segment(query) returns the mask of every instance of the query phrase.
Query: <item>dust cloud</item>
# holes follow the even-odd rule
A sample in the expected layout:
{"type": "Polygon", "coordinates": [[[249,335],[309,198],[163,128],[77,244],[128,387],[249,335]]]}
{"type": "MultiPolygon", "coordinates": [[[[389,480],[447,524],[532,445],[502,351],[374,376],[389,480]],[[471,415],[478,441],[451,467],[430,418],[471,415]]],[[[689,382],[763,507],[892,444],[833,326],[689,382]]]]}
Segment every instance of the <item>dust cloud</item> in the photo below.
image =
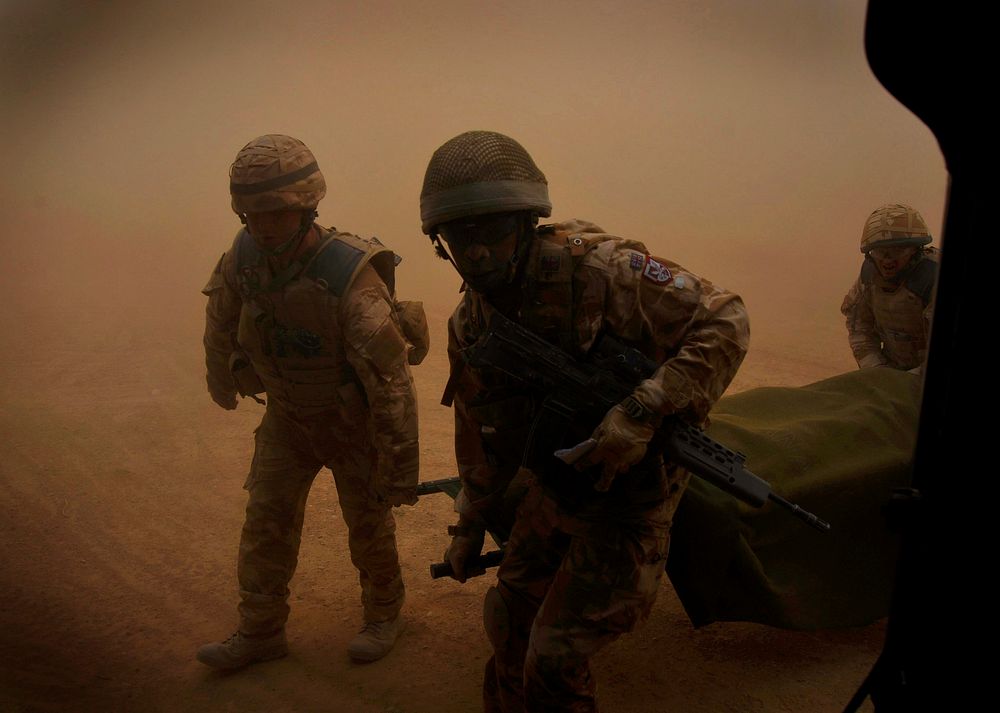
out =
{"type": "MultiPolygon", "coordinates": [[[[947,172],[931,132],[876,83],[863,52],[864,2],[769,2],[459,2],[94,2],[0,2],[0,124],[7,139],[0,177],[0,357],[4,366],[0,508],[10,539],[0,562],[10,601],[1,608],[0,705],[27,699],[45,709],[44,685],[97,704],[113,695],[123,709],[139,708],[144,691],[180,690],[179,710],[207,709],[218,694],[190,659],[195,645],[223,633],[232,618],[235,549],[251,430],[260,414],[245,405],[229,416],[208,404],[201,363],[202,285],[240,225],[229,208],[227,167],[244,142],[269,131],[296,135],[312,148],[329,183],[319,222],[363,235],[377,235],[404,258],[397,277],[401,296],[426,302],[437,352],[415,372],[421,397],[425,479],[448,474],[450,414],[436,405],[444,379],[444,322],[457,299],[460,280],[420,233],[418,198],[426,161],[441,142],[468,129],[495,129],[519,139],[549,178],[555,219],[586,218],[743,295],[751,313],[751,352],[733,388],[806,383],[853,368],[838,304],[860,268],[859,231],[870,210],[887,201],[917,206],[937,236],[943,215],[947,172]],[[75,639],[104,651],[115,672],[73,652],[75,639]],[[157,585],[178,577],[185,602],[157,585]]],[[[870,664],[879,634],[828,638],[819,710],[837,710],[870,664]]],[[[314,586],[313,599],[355,604],[353,583],[329,585],[309,562],[334,558],[345,575],[342,525],[310,511],[313,532],[334,527],[324,545],[306,544],[295,588],[314,586]]],[[[409,602],[427,618],[445,591],[470,619],[449,633],[467,642],[447,648],[459,659],[470,645],[483,650],[475,590],[414,584],[409,602]]],[[[378,678],[337,663],[340,676],[359,676],[353,710],[387,710],[385,700],[426,701],[391,710],[452,710],[378,678]]],[[[402,516],[400,530],[427,524],[412,543],[413,582],[443,547],[448,506],[402,516]]],[[[779,684],[781,661],[759,693],[767,710],[795,709],[796,694],[779,684]]],[[[341,646],[310,632],[292,646],[339,660],[341,646]]],[[[739,629],[741,646],[773,645],[773,635],[739,629]]],[[[304,683],[284,667],[290,696],[323,671],[319,659],[304,683]]],[[[295,603],[292,615],[322,625],[324,611],[295,603]]],[[[336,508],[335,492],[318,488],[310,508],[336,508]]],[[[683,628],[683,617],[666,594],[661,617],[683,628]]],[[[726,670],[714,673],[719,706],[730,706],[725,683],[726,670]]],[[[253,696],[230,679],[225,696],[249,701],[253,696]]],[[[476,705],[475,672],[460,701],[476,705]]],[[[687,633],[691,656],[714,659],[687,633]]],[[[611,690],[631,691],[629,680],[610,678],[611,690]]],[[[697,711],[697,696],[674,703],[697,711]]],[[[330,693],[299,701],[306,710],[330,693]]]]}
{"type": "Polygon", "coordinates": [[[5,135],[9,137],[3,193],[4,298],[25,321],[60,329],[71,301],[81,312],[126,310],[128,320],[197,319],[197,290],[239,225],[228,209],[227,168],[239,146],[260,133],[283,132],[302,138],[313,149],[328,180],[329,193],[320,210],[322,221],[356,233],[378,235],[404,257],[400,289],[447,314],[459,283],[447,264],[435,259],[419,230],[418,195],[427,158],[441,142],[470,127],[500,130],[520,139],[549,177],[555,218],[584,217],[745,295],[756,332],[777,339],[806,327],[839,331],[836,306],[857,271],[859,228],[870,210],[886,201],[917,205],[932,227],[941,223],[946,173],[931,133],[877,84],[863,57],[863,3],[757,3],[751,8],[736,0],[710,4],[687,2],[584,3],[507,3],[483,8],[461,3],[302,3],[294,14],[271,3],[13,3],[4,8],[5,135]]]}

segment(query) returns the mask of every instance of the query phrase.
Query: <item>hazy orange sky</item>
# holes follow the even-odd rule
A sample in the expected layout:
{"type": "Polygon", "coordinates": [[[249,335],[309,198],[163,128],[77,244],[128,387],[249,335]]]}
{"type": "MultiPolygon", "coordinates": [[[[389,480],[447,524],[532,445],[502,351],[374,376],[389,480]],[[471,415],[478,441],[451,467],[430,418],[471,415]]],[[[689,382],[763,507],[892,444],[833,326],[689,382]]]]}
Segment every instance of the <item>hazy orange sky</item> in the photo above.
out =
{"type": "MultiPolygon", "coordinates": [[[[864,3],[859,0],[667,2],[298,2],[34,2],[0,2],[0,81],[4,151],[1,297],[7,306],[0,321],[0,347],[13,350],[39,331],[73,333],[80,311],[105,313],[109,324],[184,325],[183,335],[197,331],[203,300],[198,290],[240,224],[229,209],[227,170],[238,148],[256,135],[277,131],[301,138],[312,148],[329,183],[319,222],[364,235],[376,234],[405,258],[398,278],[402,296],[423,299],[435,315],[448,313],[460,281],[447,264],[434,258],[419,226],[418,196],[427,159],[440,143],[467,129],[494,129],[519,139],[549,178],[555,219],[587,218],[744,295],[750,311],[756,342],[778,348],[807,324],[841,339],[840,299],[858,272],[860,227],[871,210],[885,202],[908,202],[921,210],[936,236],[941,225],[947,179],[943,161],[930,131],[883,89],[867,66],[863,49],[864,3]]],[[[913,39],[922,52],[934,44],[930,37],[913,39]]],[[[850,364],[845,337],[838,363],[850,364]]]]}

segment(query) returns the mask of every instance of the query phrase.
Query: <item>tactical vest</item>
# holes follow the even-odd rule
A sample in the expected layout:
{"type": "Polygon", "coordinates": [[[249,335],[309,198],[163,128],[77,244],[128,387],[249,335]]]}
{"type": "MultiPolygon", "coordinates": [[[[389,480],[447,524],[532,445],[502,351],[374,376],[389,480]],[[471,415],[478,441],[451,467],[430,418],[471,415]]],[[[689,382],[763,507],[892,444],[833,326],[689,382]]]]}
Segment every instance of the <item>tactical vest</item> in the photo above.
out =
{"type": "Polygon", "coordinates": [[[916,261],[905,273],[897,283],[881,277],[873,261],[866,258],[861,271],[861,281],[865,286],[874,318],[876,330],[883,345],[883,353],[893,367],[912,370],[924,361],[929,336],[924,311],[930,303],[937,274],[938,266],[936,253],[928,253],[916,261]]]}
{"type": "MultiPolygon", "coordinates": [[[[599,241],[591,241],[578,234],[556,235],[552,226],[545,225],[538,228],[538,232],[526,256],[526,263],[522,279],[524,297],[517,319],[519,323],[550,342],[577,356],[591,344],[594,335],[587,333],[582,339],[574,322],[576,317],[574,275],[587,250],[599,241]]],[[[472,291],[466,291],[464,297],[466,315],[476,339],[485,330],[488,317],[483,297],[472,291]]],[[[457,380],[467,367],[463,361],[455,364],[441,401],[442,405],[450,406],[457,380]]],[[[507,381],[500,375],[486,373],[478,375],[478,380],[486,390],[503,389],[507,381]]]]}
{"type": "Polygon", "coordinates": [[[291,413],[305,417],[358,403],[363,390],[353,369],[347,361],[342,327],[339,321],[339,302],[365,265],[371,263],[392,293],[394,288],[394,268],[399,259],[375,238],[366,240],[350,234],[321,230],[321,243],[316,249],[276,275],[272,275],[266,262],[247,231],[243,229],[234,242],[234,261],[238,285],[243,300],[237,335],[240,347],[245,351],[269,398],[291,413]]]}
{"type": "MultiPolygon", "coordinates": [[[[643,473],[637,471],[613,485],[614,493],[599,495],[593,489],[579,485],[587,478],[571,467],[552,463],[546,456],[557,446],[538,438],[536,419],[542,403],[515,380],[495,370],[473,368],[458,360],[442,400],[443,405],[450,405],[459,379],[465,372],[478,386],[474,397],[465,405],[473,419],[482,426],[480,435],[483,451],[492,466],[511,471],[523,466],[536,470],[547,490],[557,494],[563,507],[575,510],[594,500],[620,496],[623,491],[645,488],[659,496],[661,487],[659,471],[643,473]],[[544,469],[537,468],[543,462],[549,463],[544,469]]],[[[528,254],[522,280],[524,296],[516,322],[578,358],[584,358],[603,325],[604,291],[591,296],[586,293],[588,283],[580,268],[587,254],[612,237],[594,229],[557,231],[555,226],[541,226],[528,254]]],[[[475,293],[465,293],[466,316],[472,328],[467,336],[477,337],[485,331],[488,315],[483,298],[475,293]]],[[[596,424],[580,424],[579,430],[566,435],[575,443],[587,438],[596,424]]],[[[616,238],[625,248],[646,252],[642,243],[616,238]]]]}
{"type": "Polygon", "coordinates": [[[557,235],[546,226],[542,226],[528,254],[528,261],[523,279],[525,297],[519,320],[521,324],[548,341],[577,356],[581,356],[580,335],[577,334],[574,283],[574,275],[589,247],[588,239],[580,235],[557,235]]]}

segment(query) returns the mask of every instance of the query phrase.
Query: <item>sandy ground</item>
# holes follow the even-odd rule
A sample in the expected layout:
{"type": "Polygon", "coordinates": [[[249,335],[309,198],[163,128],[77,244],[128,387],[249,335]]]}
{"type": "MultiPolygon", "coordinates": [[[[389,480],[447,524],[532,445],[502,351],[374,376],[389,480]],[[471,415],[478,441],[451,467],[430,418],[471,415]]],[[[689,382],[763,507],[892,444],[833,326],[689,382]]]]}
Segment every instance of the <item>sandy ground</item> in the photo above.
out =
{"type": "MultiPolygon", "coordinates": [[[[480,672],[489,653],[479,614],[488,576],[465,584],[428,578],[427,564],[440,558],[453,517],[447,496],[427,496],[415,507],[398,510],[399,544],[408,596],[404,611],[409,626],[388,658],[369,666],[350,663],[344,648],[360,624],[361,608],[334,485],[327,471],[316,480],[309,502],[299,567],[292,584],[289,657],[226,676],[210,671],[193,659],[197,645],[228,635],[236,625],[235,557],[245,497],[241,488],[252,450],[252,433],[263,407],[245,400],[235,413],[216,408],[204,392],[198,301],[165,307],[146,323],[122,301],[107,310],[66,311],[61,327],[3,319],[4,408],[0,414],[0,507],[3,544],[0,550],[0,711],[334,711],[400,713],[479,711],[480,672]],[[179,324],[168,318],[173,310],[186,316],[179,324]]],[[[651,711],[839,711],[854,692],[880,651],[884,622],[863,629],[802,633],[746,624],[716,624],[697,631],[692,628],[666,579],[647,627],[610,647],[595,661],[602,710],[623,713],[651,711]]],[[[782,345],[759,335],[733,391],[764,384],[803,384],[850,368],[851,362],[839,326],[792,333],[782,345]]],[[[446,377],[442,311],[432,315],[436,349],[415,372],[421,407],[422,480],[452,476],[451,413],[437,404],[446,377]]]]}

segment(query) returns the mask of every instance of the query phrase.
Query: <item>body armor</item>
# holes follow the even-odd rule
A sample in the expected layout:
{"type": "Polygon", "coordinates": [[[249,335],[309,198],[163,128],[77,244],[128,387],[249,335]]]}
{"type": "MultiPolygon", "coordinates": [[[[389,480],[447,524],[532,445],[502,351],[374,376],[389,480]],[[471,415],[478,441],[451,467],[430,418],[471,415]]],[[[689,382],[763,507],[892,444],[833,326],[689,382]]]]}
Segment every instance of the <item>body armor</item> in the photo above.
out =
{"type": "MultiPolygon", "coordinates": [[[[232,249],[234,277],[242,301],[236,333],[237,347],[245,353],[269,398],[287,412],[304,418],[338,409],[352,409],[363,405],[363,391],[346,357],[343,329],[339,322],[339,300],[368,263],[374,267],[391,292],[394,284],[395,255],[375,239],[366,240],[350,234],[322,230],[320,246],[301,263],[295,263],[284,273],[272,274],[247,231],[242,229],[235,238],[232,249]]],[[[220,269],[212,278],[221,281],[224,277],[220,269]]]]}
{"type": "Polygon", "coordinates": [[[860,367],[885,365],[906,370],[920,366],[924,362],[929,336],[930,316],[929,311],[938,265],[938,251],[929,250],[918,256],[898,280],[887,280],[881,277],[871,260],[866,260],[856,283],[845,298],[841,310],[846,317],[850,345],[860,367]]]}

